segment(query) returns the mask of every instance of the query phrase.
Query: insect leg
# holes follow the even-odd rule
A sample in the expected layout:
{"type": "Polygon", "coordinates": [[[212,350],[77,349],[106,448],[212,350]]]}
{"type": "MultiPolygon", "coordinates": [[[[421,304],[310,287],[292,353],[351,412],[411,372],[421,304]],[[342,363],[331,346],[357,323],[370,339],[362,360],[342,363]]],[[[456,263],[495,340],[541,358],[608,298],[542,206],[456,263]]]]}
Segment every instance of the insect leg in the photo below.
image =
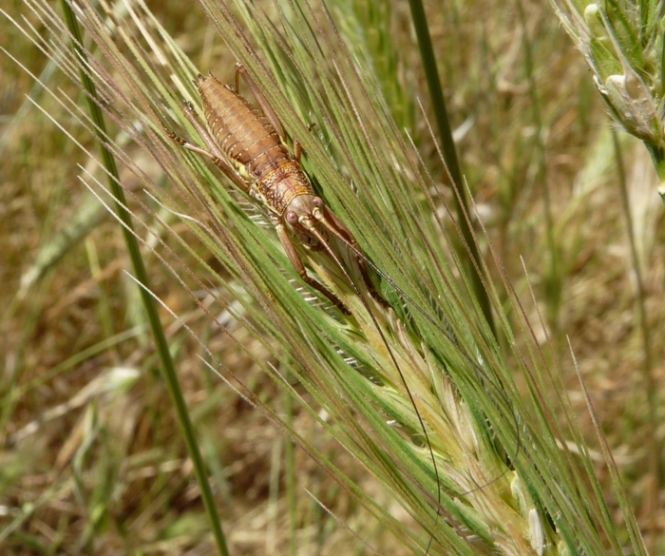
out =
{"type": "Polygon", "coordinates": [[[203,148],[198,146],[179,136],[171,130],[165,127],[165,130],[169,137],[171,139],[180,145],[184,148],[214,161],[216,158],[213,154],[203,148]]]}
{"type": "Polygon", "coordinates": [[[297,162],[301,162],[300,161],[302,150],[301,144],[295,139],[293,139],[293,153],[294,157],[297,162]]]}
{"type": "Polygon", "coordinates": [[[180,137],[171,130],[165,129],[170,138],[185,148],[209,159],[238,187],[245,192],[248,190],[248,185],[231,165],[226,161],[224,156],[197,115],[192,105],[189,101],[185,101],[185,106],[184,113],[186,117],[190,122],[203,140],[208,150],[198,146],[180,137]]]}
{"type": "MultiPolygon", "coordinates": [[[[294,138],[293,139],[293,151],[294,157],[296,161],[300,162],[301,155],[302,151],[302,147],[298,140],[294,138]]],[[[316,126],[316,122],[313,122],[308,125],[308,130],[310,133],[315,126],[316,126]]]]}
{"type": "Polygon", "coordinates": [[[292,265],[303,281],[324,295],[345,314],[350,314],[350,312],[336,296],[320,283],[308,275],[303,263],[286,229],[282,223],[278,221],[275,226],[278,236],[287,255],[292,265]]]}
{"type": "MultiPolygon", "coordinates": [[[[247,73],[245,68],[241,63],[236,63],[235,80],[235,92],[239,94],[239,77],[241,74],[249,87],[264,113],[282,139],[286,138],[285,130],[272,108],[254,82],[247,73]]],[[[293,138],[293,145],[294,157],[296,161],[300,162],[302,148],[299,142],[293,138]]],[[[313,124],[310,124],[310,131],[313,124]]]]}
{"type": "Polygon", "coordinates": [[[323,211],[321,220],[330,231],[350,246],[355,255],[356,260],[364,283],[370,294],[379,304],[385,308],[389,307],[388,303],[378,292],[372,283],[367,269],[366,260],[360,254],[362,251],[356,239],[330,208],[324,204],[322,207],[323,211]]]}
{"type": "Polygon", "coordinates": [[[264,113],[282,139],[286,137],[284,128],[269,104],[255,83],[250,77],[242,64],[236,62],[235,71],[235,92],[239,93],[239,75],[242,75],[245,81],[249,87],[264,113]]]}

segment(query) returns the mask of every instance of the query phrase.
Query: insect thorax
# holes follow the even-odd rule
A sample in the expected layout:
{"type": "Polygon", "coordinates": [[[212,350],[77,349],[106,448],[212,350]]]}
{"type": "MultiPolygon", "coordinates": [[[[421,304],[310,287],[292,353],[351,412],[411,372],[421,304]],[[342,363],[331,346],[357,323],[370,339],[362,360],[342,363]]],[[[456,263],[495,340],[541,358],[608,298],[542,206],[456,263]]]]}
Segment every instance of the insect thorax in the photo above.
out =
{"type": "Polygon", "coordinates": [[[292,160],[285,163],[264,173],[256,182],[258,196],[262,197],[266,205],[272,210],[280,216],[283,216],[291,203],[295,198],[301,195],[314,195],[313,191],[308,179],[298,163],[292,160]]]}

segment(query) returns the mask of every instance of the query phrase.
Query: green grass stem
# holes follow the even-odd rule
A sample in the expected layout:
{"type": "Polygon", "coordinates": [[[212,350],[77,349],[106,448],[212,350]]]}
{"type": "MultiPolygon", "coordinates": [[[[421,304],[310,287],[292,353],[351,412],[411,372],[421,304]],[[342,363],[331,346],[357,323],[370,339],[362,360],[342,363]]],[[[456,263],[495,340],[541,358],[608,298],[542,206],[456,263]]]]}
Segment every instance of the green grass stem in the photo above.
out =
{"type": "Polygon", "coordinates": [[[464,246],[460,253],[461,258],[466,259],[464,251],[468,250],[469,255],[467,267],[473,289],[483,314],[491,330],[496,334],[490,301],[483,276],[484,270],[478,247],[478,243],[472,232],[467,189],[463,179],[451,129],[429,31],[425,11],[421,0],[409,0],[412,19],[418,41],[423,67],[427,82],[436,123],[438,130],[443,159],[455,193],[455,203],[457,214],[457,220],[464,242],[464,246]]]}
{"type": "Polygon", "coordinates": [[[79,64],[81,82],[86,93],[87,104],[95,129],[104,167],[108,174],[108,183],[116,203],[116,212],[121,222],[125,242],[140,291],[142,303],[145,309],[164,377],[181,426],[183,435],[199,486],[213,536],[220,554],[230,556],[204,464],[198,446],[195,434],[170,353],[170,349],[150,291],[148,276],[137,240],[133,230],[132,216],[128,210],[124,193],[120,180],[115,158],[106,146],[107,136],[105,122],[100,107],[95,84],[85,69],[89,67],[86,53],[82,46],[83,40],[76,16],[67,0],[61,0],[61,7],[65,21],[72,37],[71,43],[79,64]]]}

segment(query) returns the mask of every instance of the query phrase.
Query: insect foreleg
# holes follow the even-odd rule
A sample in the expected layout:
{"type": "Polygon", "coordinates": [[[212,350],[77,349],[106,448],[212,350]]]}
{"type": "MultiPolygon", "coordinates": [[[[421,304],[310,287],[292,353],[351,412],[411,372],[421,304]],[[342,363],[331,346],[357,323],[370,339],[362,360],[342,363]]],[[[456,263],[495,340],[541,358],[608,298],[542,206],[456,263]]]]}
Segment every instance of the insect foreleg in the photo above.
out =
{"type": "Polygon", "coordinates": [[[315,219],[319,213],[322,217],[316,219],[324,225],[324,226],[344,243],[348,245],[354,254],[364,283],[370,294],[379,304],[385,308],[389,307],[388,303],[378,292],[371,281],[367,268],[366,259],[359,254],[362,252],[356,239],[352,234],[333,212],[333,211],[324,204],[321,212],[314,213],[315,219]]]}
{"type": "Polygon", "coordinates": [[[330,291],[317,281],[309,276],[299,255],[284,225],[278,221],[275,226],[280,241],[292,265],[302,280],[309,285],[324,295],[336,306],[344,313],[348,315],[350,312],[341,301],[330,291]]]}

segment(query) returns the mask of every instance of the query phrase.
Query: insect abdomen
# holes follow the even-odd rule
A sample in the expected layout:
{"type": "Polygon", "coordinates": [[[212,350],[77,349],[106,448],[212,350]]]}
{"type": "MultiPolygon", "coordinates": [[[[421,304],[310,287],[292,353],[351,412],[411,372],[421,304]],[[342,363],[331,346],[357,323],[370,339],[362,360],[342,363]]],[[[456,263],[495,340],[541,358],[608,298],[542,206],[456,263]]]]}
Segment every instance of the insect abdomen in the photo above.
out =
{"type": "Polygon", "coordinates": [[[205,117],[212,135],[220,149],[231,159],[243,166],[253,179],[258,179],[263,175],[280,167],[291,159],[277,132],[266,116],[257,108],[248,103],[245,99],[223,85],[213,76],[198,76],[196,83],[203,102],[205,117]]]}

